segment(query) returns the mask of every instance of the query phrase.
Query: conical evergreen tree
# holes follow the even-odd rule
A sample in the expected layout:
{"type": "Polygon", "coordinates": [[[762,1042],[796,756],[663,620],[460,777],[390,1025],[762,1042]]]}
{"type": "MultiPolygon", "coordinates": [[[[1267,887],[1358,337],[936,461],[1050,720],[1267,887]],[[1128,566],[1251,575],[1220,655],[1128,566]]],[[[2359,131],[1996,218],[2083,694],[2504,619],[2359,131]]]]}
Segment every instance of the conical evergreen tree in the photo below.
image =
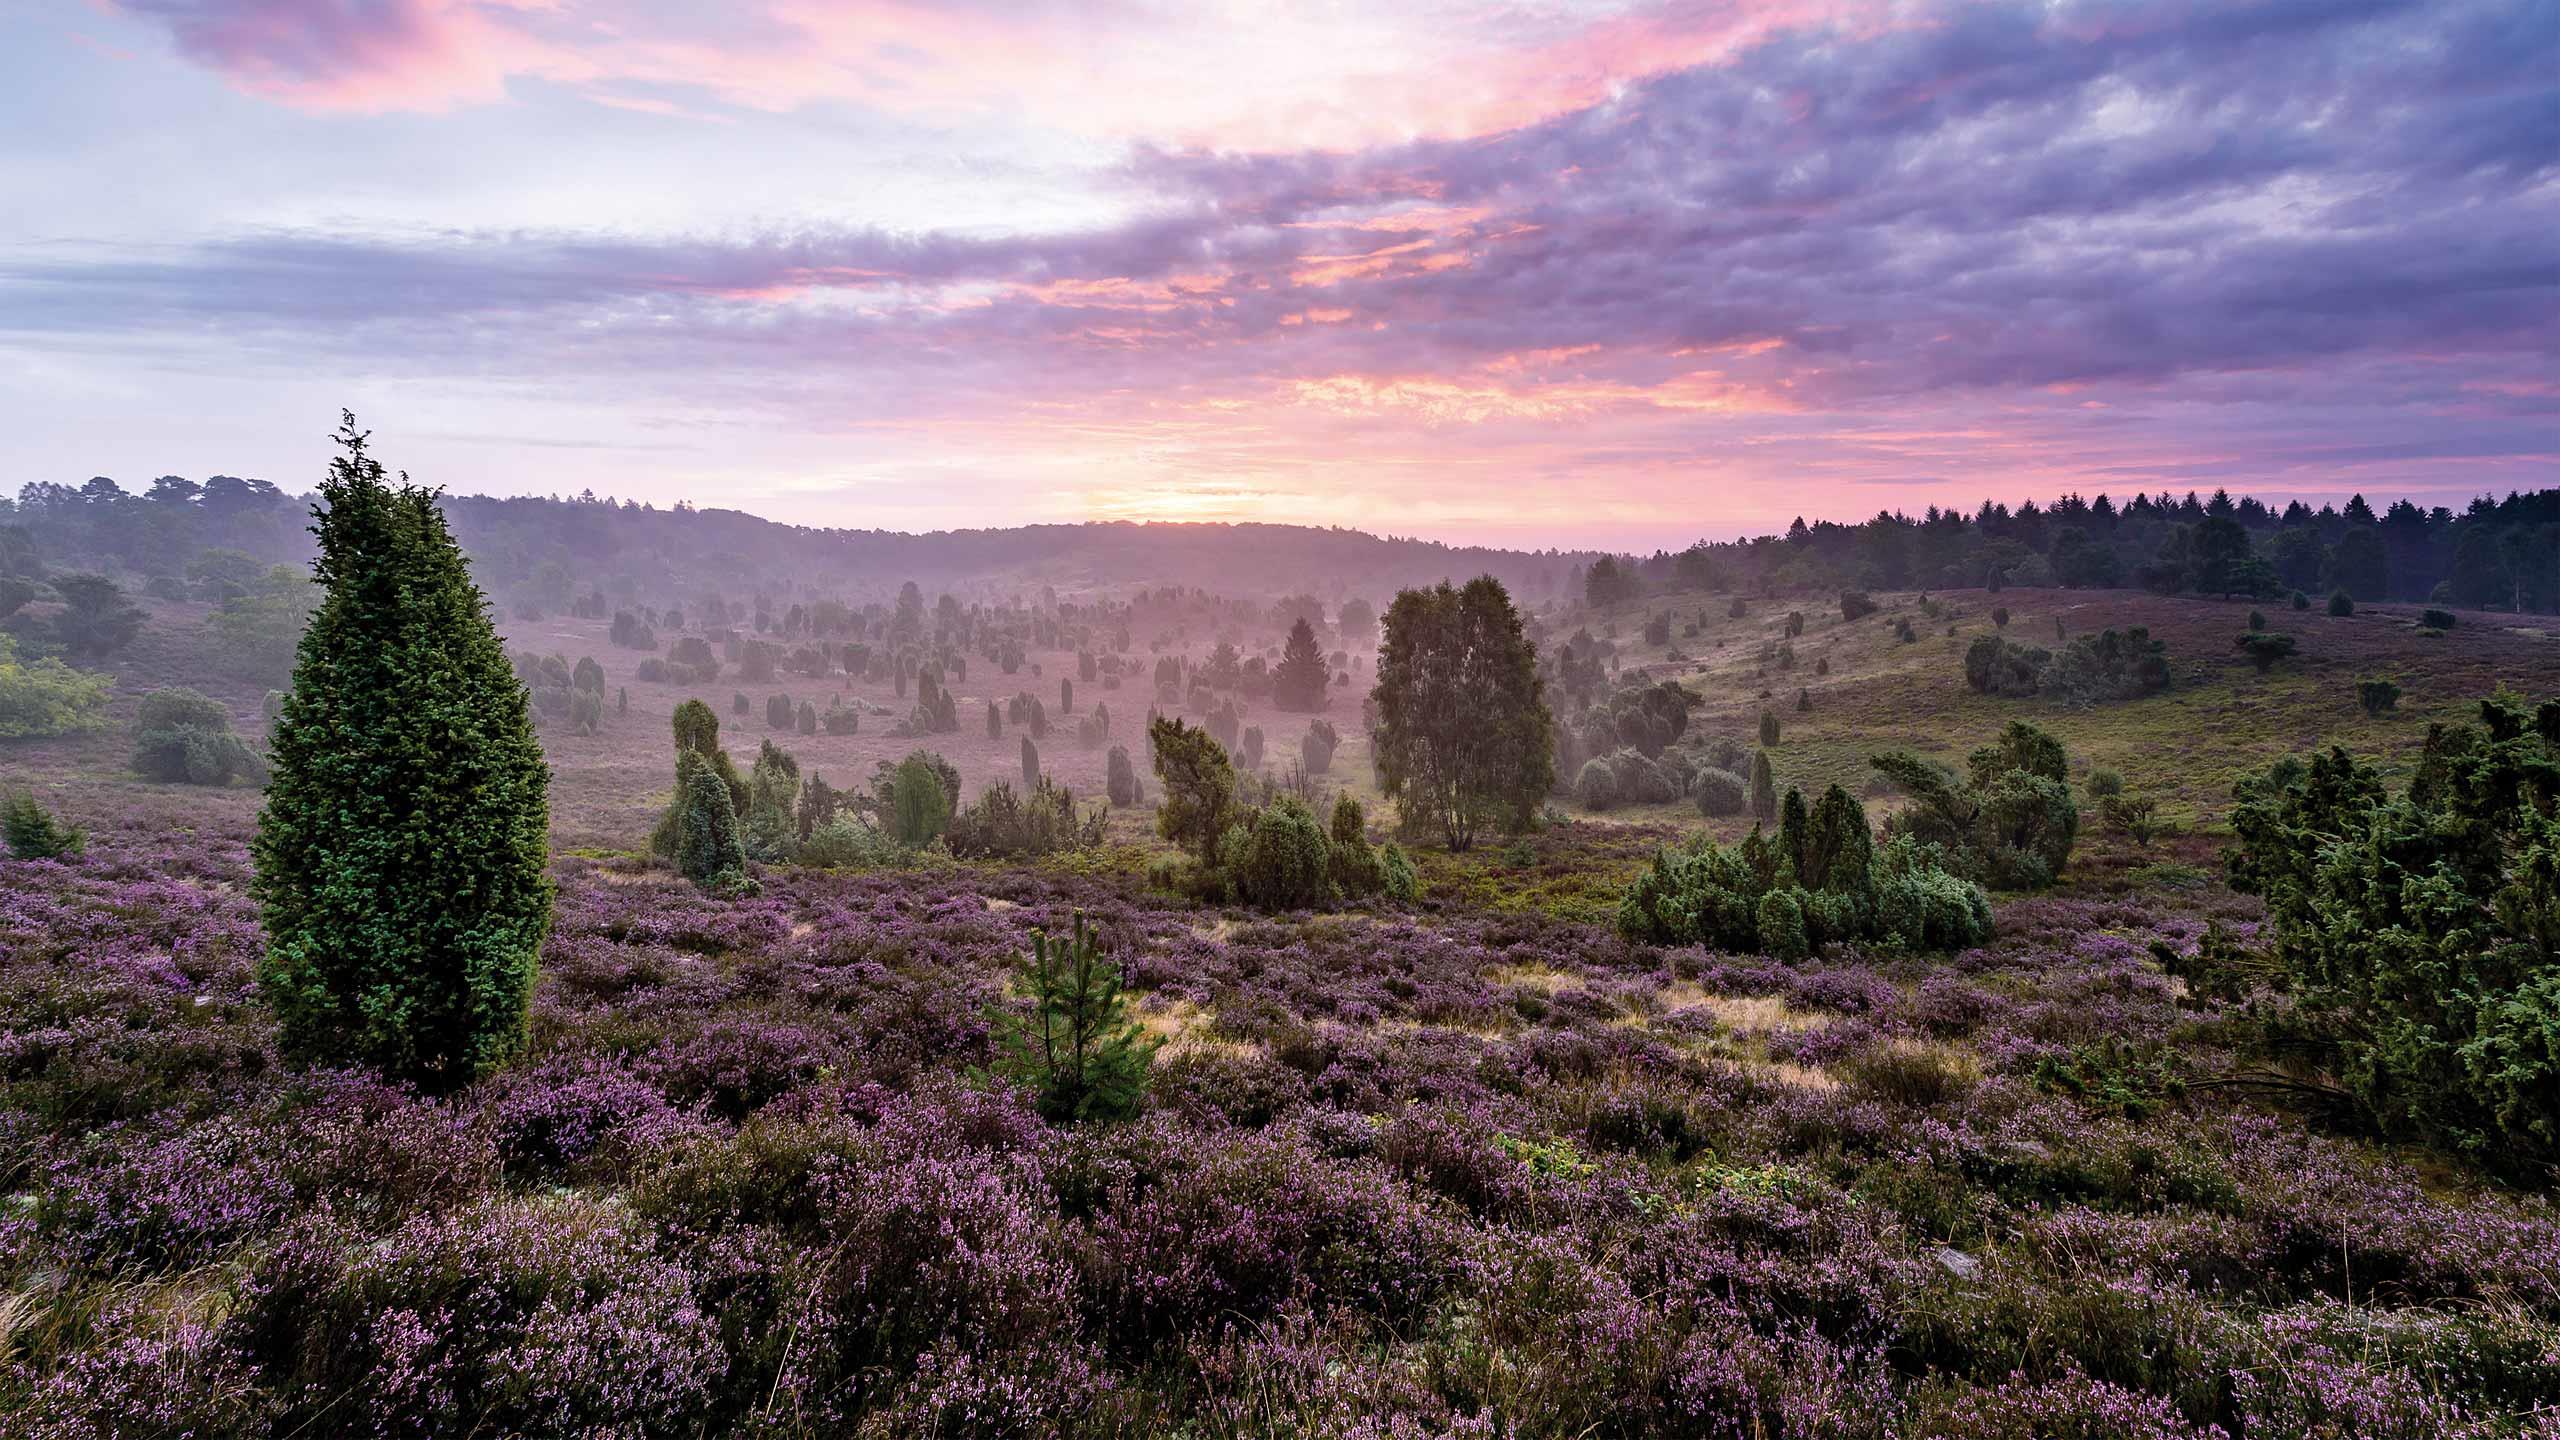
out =
{"type": "Polygon", "coordinates": [[[321,485],[314,577],[325,594],[300,642],[297,666],[271,741],[273,773],[253,850],[269,946],[260,974],[291,1053],[359,1062],[439,1091],[461,1085],[521,1050],[538,951],[549,925],[547,770],[526,700],[431,490],[389,480],[348,413],[336,439],[344,450],[321,485]]]}
{"type": "Polygon", "coordinates": [[[1324,708],[1329,680],[1329,672],[1310,623],[1302,616],[1295,620],[1287,636],[1282,659],[1272,673],[1274,702],[1280,709],[1297,711],[1312,711],[1324,708]]]}

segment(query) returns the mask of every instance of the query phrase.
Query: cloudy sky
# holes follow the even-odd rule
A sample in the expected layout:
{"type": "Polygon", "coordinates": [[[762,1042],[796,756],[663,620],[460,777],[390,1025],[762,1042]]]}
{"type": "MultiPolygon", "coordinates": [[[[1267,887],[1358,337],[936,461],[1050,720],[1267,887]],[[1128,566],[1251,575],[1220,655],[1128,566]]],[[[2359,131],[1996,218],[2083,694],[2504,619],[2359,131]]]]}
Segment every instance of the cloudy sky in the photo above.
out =
{"type": "Polygon", "coordinates": [[[387,459],[454,491],[599,493],[747,509],[809,523],[917,529],[1095,517],[1281,519],[1505,543],[1657,544],[1938,502],[2218,486],[2319,500],[2359,490],[2446,503],[2560,479],[2560,3],[2328,3],[2324,0],[1871,4],[1856,0],[1368,0],[942,0],[16,0],[0,36],[0,491],[28,481],[235,472],[307,487],[340,404],[356,407],[387,459]]]}

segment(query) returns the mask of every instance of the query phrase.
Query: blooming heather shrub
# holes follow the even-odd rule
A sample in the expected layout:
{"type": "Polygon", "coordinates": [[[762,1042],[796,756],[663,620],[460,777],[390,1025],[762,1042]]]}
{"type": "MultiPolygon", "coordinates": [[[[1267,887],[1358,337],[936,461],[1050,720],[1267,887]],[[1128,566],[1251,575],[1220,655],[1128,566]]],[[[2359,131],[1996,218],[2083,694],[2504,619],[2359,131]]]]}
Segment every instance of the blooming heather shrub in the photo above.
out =
{"type": "Polygon", "coordinates": [[[718,1326],[698,1305],[695,1276],[656,1254],[646,1227],[626,1210],[571,1194],[534,1199],[494,1198],[449,1214],[420,1216],[373,1245],[325,1215],[298,1226],[254,1273],[236,1326],[247,1352],[282,1385],[290,1407],[284,1428],[325,1422],[333,1434],[461,1434],[475,1427],[526,1433],[647,1433],[673,1424],[702,1405],[726,1371],[718,1326]]]}
{"type": "Polygon", "coordinates": [[[464,560],[430,491],[389,485],[349,414],[338,438],[345,452],[322,485],[315,576],[325,595],[302,638],[293,683],[271,741],[274,769],[256,839],[256,887],[270,944],[260,981],[278,1016],[283,1045],[296,1053],[358,1061],[438,1089],[457,1086],[521,1050],[538,949],[550,923],[552,892],[547,877],[549,775],[525,701],[464,560]]]}
{"type": "Polygon", "coordinates": [[[0,1380],[0,1395],[17,1394],[9,1433],[31,1440],[111,1440],[125,1436],[248,1436],[269,1434],[282,1406],[274,1394],[260,1387],[258,1373],[216,1327],[193,1315],[156,1316],[144,1302],[119,1300],[94,1318],[93,1327],[107,1341],[72,1354],[61,1365],[39,1368],[20,1358],[7,1367],[12,1373],[0,1380]]]}
{"type": "Polygon", "coordinates": [[[216,1122],[182,1129],[171,1118],[110,1127],[87,1136],[46,1164],[46,1185],[38,1196],[37,1225],[68,1255],[92,1266],[186,1267],[210,1257],[226,1244],[280,1223],[292,1210],[293,1187],[283,1171],[282,1137],[242,1123],[216,1122]]]}

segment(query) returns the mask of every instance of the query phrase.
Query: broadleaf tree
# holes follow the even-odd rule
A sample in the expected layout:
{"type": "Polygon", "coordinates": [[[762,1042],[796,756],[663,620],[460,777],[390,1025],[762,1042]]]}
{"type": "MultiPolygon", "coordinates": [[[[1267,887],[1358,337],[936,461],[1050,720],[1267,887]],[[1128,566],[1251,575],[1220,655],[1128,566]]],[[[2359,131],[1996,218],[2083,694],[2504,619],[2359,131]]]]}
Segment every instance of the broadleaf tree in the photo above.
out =
{"type": "Polygon", "coordinates": [[[1374,695],[1373,752],[1381,787],[1409,820],[1436,829],[1454,852],[1468,849],[1488,828],[1524,829],[1554,781],[1554,721],[1546,703],[1534,647],[1503,585],[1488,575],[1465,584],[1402,591],[1388,609],[1374,695]]]}

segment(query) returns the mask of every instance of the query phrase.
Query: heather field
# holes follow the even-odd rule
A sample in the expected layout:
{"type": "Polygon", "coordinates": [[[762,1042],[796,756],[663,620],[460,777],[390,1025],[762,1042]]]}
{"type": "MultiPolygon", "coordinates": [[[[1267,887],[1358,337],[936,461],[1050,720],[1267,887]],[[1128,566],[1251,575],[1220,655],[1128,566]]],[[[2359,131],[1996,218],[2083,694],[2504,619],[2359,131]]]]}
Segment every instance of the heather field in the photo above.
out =
{"type": "MultiPolygon", "coordinates": [[[[2422,631],[2395,607],[2276,618],[2303,654],[2263,676],[2231,650],[2246,607],[2114,592],[1896,595],[1855,623],[1809,611],[1787,672],[1756,659],[1788,607],[1675,598],[1625,617],[1621,671],[1682,677],[1705,696],[1691,731],[1746,739],[1763,707],[1782,714],[1781,783],[1866,787],[1865,754],[1889,746],[1957,756],[2023,714],[2172,810],[2178,831],[2141,845],[2092,825],[2055,888],[1994,895],[1995,938],[1948,954],[1834,945],[1800,959],[1629,942],[1611,922],[1659,845],[1750,826],[1673,804],[1553,812],[1532,834],[1456,854],[1417,844],[1421,899],[1282,913],[1184,898],[1147,878],[1166,847],[1141,811],[1113,815],[1106,844],[1011,867],[924,854],[901,869],[761,867],[761,894],[721,899],[644,857],[671,780],[668,715],[699,690],[743,756],[767,730],[726,704],[732,687],[641,686],[592,621],[514,623],[509,647],[597,655],[631,702],[591,737],[548,726],[557,898],[523,1058],[445,1098],[286,1056],[254,974],[265,941],[248,887],[257,793],[143,782],[122,729],[10,746],[3,775],[90,832],[80,857],[0,865],[0,1434],[34,1436],[1038,1436],[2415,1437],[2560,1435],[2560,1213],[2546,1189],[2365,1136],[2328,1102],[2246,1054],[2247,1014],[2174,978],[2203,944],[2251,946],[2265,911],[2220,878],[2232,781],[2277,756],[2332,739],[2405,766],[2427,730],[2498,686],[2560,694],[2560,649],[2535,619],[2466,612],[2453,632],[2422,631]],[[1162,1044],[1140,1113],[1122,1124],[1054,1124],[992,1070],[1017,955],[1082,912],[1123,970],[1138,1022],[1162,1044]],[[1970,692],[1961,652],[2001,604],[2015,633],[2144,624],[2167,640],[2176,683],[2158,696],[2083,710],[1970,692]],[[2398,675],[2400,712],[2367,717],[2353,680],[2398,675]],[[1701,630],[1648,647],[1633,632],[1668,604],[1701,630]]],[[[1016,770],[1018,736],[983,737],[982,700],[1055,685],[1071,653],[952,684],[966,724],[924,741],[889,734],[900,696],[837,676],[823,690],[877,707],[856,734],[776,737],[839,784],[926,743],[950,756],[972,792],[1016,770]]],[[[226,683],[186,640],[190,606],[167,604],[113,670],[121,720],[147,687],[184,682],[222,698],[254,739],[262,696],[226,683]]],[[[1354,702],[1334,704],[1346,741],[1325,784],[1375,793],[1354,702]]],[[[1103,754],[1053,730],[1044,767],[1098,796],[1103,754]]],[[[1133,746],[1149,689],[1080,691],[1109,705],[1133,746]]],[[[1261,709],[1273,753],[1293,753],[1301,720],[1261,709]]]]}

